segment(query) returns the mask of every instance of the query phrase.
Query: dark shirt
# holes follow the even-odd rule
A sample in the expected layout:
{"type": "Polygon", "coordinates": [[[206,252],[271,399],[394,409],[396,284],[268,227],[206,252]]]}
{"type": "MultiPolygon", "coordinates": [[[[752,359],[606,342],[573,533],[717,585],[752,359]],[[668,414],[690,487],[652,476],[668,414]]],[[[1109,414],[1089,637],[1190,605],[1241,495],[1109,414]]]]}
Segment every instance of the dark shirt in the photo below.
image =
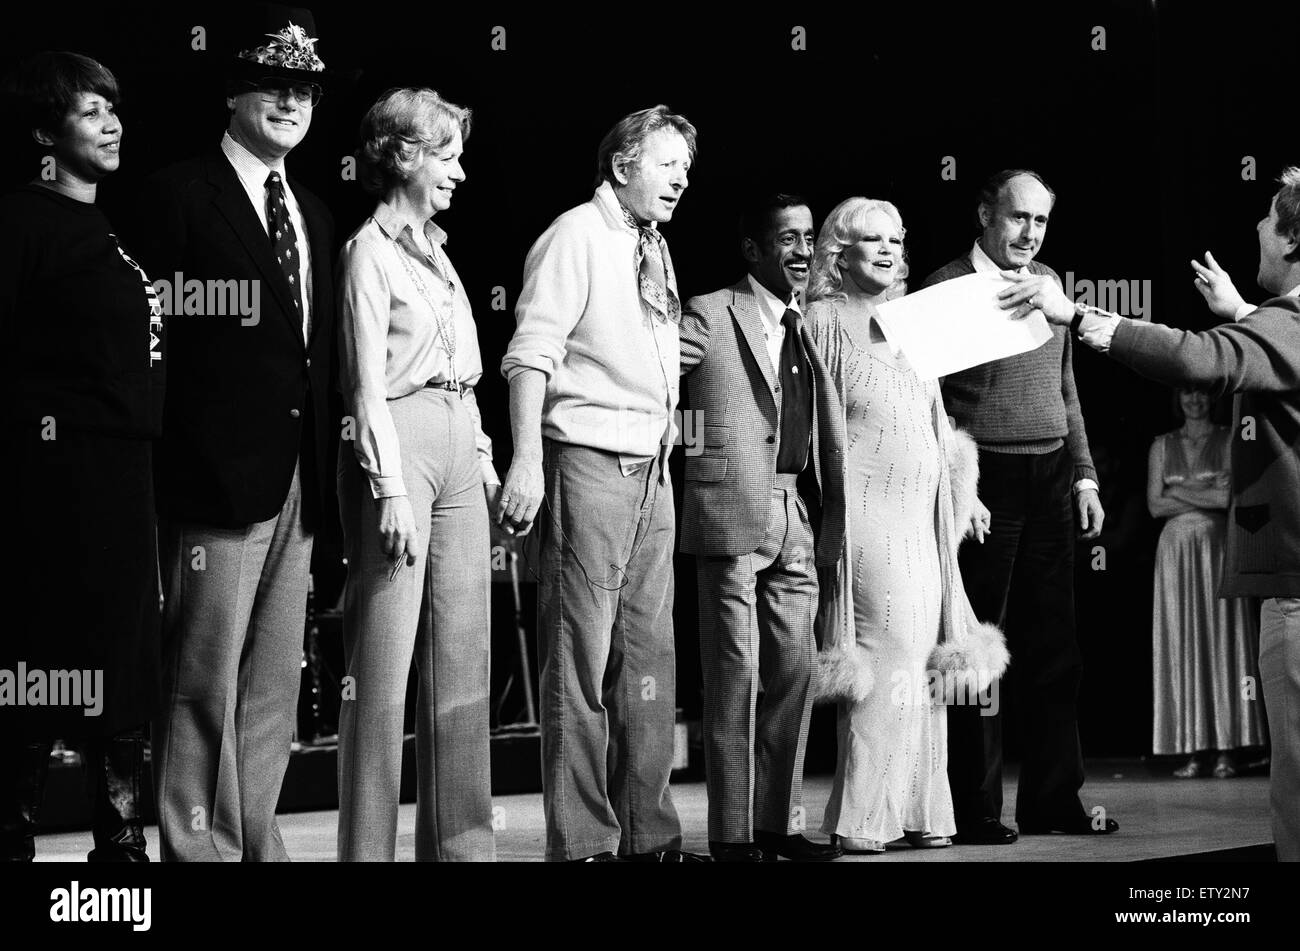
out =
{"type": "Polygon", "coordinates": [[[130,438],[153,438],[161,431],[164,373],[161,317],[155,316],[145,275],[118,245],[113,228],[99,208],[34,184],[0,198],[0,331],[4,339],[3,410],[9,422],[23,428],[45,428],[52,418],[54,439],[64,429],[130,438]]]}
{"type": "Polygon", "coordinates": [[[1216,396],[1235,393],[1231,463],[1232,497],[1228,519],[1227,546],[1219,597],[1300,598],[1300,423],[1300,298],[1288,296],[1270,299],[1243,319],[1198,334],[1140,320],[1120,320],[1107,355],[1144,375],[1170,384],[1197,386],[1216,396]]]}

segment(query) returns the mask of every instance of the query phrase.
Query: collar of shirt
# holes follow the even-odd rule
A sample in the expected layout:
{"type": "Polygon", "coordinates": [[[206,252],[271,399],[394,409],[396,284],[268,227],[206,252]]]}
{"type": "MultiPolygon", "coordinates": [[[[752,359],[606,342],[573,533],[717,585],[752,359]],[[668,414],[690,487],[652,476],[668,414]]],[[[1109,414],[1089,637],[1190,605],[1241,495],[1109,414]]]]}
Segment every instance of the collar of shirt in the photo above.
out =
{"type": "Polygon", "coordinates": [[[760,313],[771,333],[784,333],[782,321],[785,311],[791,309],[800,312],[797,296],[792,298],[788,305],[784,303],[756,280],[750,273],[747,278],[757,301],[760,313]]]}
{"type": "Polygon", "coordinates": [[[282,158],[274,165],[268,166],[239,143],[226,131],[223,136],[221,144],[222,152],[230,162],[246,191],[253,195],[265,196],[266,180],[271,171],[278,172],[287,189],[287,175],[282,158]]]}
{"type": "Polygon", "coordinates": [[[1298,284],[1288,292],[1285,296],[1291,296],[1300,297],[1300,284],[1298,284]]]}
{"type": "MultiPolygon", "coordinates": [[[[640,228],[636,225],[633,217],[619,201],[610,182],[604,180],[595,191],[593,199],[611,221],[628,232],[639,236],[640,228]]],[[[657,222],[652,221],[645,226],[652,230],[657,230],[657,222]]]]}
{"type": "MultiPolygon", "coordinates": [[[[986,253],[977,238],[973,246],[970,258],[976,273],[999,273],[1005,269],[996,264],[986,253]]],[[[1027,272],[1027,266],[1023,266],[1017,270],[1017,274],[1027,272]]]]}
{"type": "MultiPolygon", "coordinates": [[[[398,241],[411,229],[411,223],[381,198],[372,214],[377,225],[391,240],[398,241]]],[[[434,247],[443,247],[447,241],[447,233],[430,219],[424,222],[424,233],[434,247]]],[[[413,232],[409,240],[414,243],[413,232]]]]}
{"type": "Polygon", "coordinates": [[[268,231],[266,204],[267,191],[266,182],[271,170],[279,173],[283,183],[287,210],[294,225],[300,250],[298,267],[303,293],[303,317],[304,339],[310,339],[310,326],[314,288],[311,264],[310,242],[306,238],[306,222],[290,187],[282,158],[273,166],[267,165],[234,139],[227,130],[223,135],[220,148],[223,154],[232,166],[264,229],[268,231]]]}

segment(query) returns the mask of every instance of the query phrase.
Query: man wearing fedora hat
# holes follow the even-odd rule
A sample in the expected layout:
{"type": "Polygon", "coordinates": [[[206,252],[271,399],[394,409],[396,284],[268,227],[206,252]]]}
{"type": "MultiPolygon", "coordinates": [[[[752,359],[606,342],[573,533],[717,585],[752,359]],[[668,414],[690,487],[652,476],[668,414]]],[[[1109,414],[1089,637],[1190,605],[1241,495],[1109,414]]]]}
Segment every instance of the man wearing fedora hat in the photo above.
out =
{"type": "Polygon", "coordinates": [[[325,76],[310,11],[271,7],[262,29],[243,27],[243,41],[226,74],[230,123],[217,149],[156,174],[141,208],[140,255],[152,275],[238,288],[257,302],[252,315],[182,314],[173,321],[172,379],[155,466],[160,522],[160,560],[164,591],[162,707],[153,728],[153,755],[162,855],[165,860],[288,861],[275,813],[295,722],[313,536],[335,509],[327,453],[333,424],[329,399],[335,337],[331,267],[334,225],[327,207],[285,172],[285,158],[307,135],[325,76]]]}

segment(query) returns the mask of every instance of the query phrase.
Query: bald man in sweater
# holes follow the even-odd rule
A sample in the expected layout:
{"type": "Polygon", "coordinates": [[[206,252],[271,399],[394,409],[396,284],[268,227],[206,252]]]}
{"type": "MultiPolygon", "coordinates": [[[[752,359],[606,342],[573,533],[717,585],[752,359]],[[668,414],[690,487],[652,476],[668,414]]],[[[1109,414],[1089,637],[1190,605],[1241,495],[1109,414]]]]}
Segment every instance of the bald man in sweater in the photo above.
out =
{"type": "MultiPolygon", "coordinates": [[[[1008,678],[1016,694],[1023,753],[1015,816],[1021,833],[1105,834],[1119,828],[1113,819],[1089,816],[1078,797],[1085,777],[1075,709],[1083,665],[1075,634],[1073,576],[1076,523],[1084,539],[1098,536],[1104,516],[1074,380],[1070,335],[1058,326],[1043,347],[950,375],[942,383],[945,405],[955,425],[974,436],[980,448],[980,497],[991,513],[991,531],[982,544],[965,544],[958,558],[968,597],[979,620],[1004,627],[1012,659],[1008,678]],[[1022,623],[1007,625],[1009,614],[1022,623]]],[[[969,252],[927,277],[924,287],[980,271],[1025,272],[1060,285],[1056,272],[1034,260],[1044,239],[1055,195],[1035,172],[1015,169],[993,175],[981,191],[978,212],[982,233],[969,252]]],[[[1002,795],[1001,716],[974,706],[949,706],[949,773],[957,829],[954,844],[997,845],[1014,843],[1018,834],[1001,823],[1002,795]]]]}

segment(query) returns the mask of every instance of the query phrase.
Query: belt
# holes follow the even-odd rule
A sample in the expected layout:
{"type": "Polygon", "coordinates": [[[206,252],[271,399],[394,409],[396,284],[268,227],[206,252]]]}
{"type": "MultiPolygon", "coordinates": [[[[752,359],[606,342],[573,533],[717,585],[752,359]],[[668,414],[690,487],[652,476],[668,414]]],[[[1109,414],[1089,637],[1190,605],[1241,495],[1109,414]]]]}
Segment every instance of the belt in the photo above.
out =
{"type": "Polygon", "coordinates": [[[463,396],[466,387],[458,381],[436,381],[430,380],[425,384],[425,388],[438,389],[456,393],[459,396],[463,396]]]}
{"type": "Polygon", "coordinates": [[[797,480],[800,474],[794,473],[776,473],[774,477],[773,488],[797,488],[797,480]]]}

